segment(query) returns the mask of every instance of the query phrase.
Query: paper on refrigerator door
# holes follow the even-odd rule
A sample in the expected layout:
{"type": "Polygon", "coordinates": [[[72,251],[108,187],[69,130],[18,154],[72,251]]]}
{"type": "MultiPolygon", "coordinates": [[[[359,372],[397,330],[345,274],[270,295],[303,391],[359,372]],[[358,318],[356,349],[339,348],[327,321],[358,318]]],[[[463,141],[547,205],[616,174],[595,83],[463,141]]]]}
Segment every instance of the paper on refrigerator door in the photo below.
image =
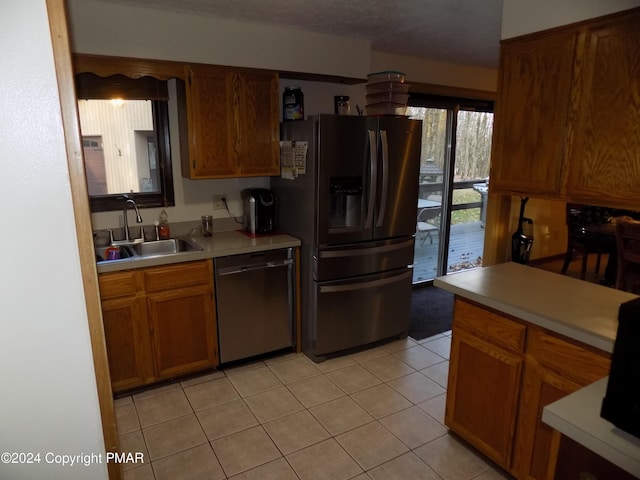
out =
{"type": "Polygon", "coordinates": [[[308,142],[304,141],[300,142],[292,141],[280,141],[281,177],[287,179],[294,179],[301,175],[306,173],[306,163],[308,147],[308,142]]]}

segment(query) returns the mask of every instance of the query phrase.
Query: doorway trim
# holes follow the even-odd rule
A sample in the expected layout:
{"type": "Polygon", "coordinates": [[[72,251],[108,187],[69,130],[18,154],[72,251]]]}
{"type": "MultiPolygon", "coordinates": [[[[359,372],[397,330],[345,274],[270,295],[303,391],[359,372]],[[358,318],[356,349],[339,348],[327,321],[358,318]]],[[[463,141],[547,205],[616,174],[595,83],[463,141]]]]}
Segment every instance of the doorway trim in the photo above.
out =
{"type": "MultiPolygon", "coordinates": [[[[88,194],[83,159],[71,55],[67,19],[64,0],[46,0],[48,16],[56,75],[57,79],[67,158],[81,270],[95,374],[104,441],[106,452],[118,452],[118,438],[113,398],[108,365],[94,248],[88,194]]],[[[111,480],[121,480],[122,476],[119,464],[110,461],[107,465],[108,475],[111,480]]]]}

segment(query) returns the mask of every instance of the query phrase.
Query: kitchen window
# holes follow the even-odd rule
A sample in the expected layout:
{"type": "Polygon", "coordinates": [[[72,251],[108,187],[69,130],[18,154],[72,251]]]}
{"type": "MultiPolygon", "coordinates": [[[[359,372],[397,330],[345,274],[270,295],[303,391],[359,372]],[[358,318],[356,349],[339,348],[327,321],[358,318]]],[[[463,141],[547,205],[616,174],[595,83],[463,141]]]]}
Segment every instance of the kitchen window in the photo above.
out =
{"type": "Polygon", "coordinates": [[[88,191],[92,212],[118,210],[122,208],[122,195],[129,195],[140,207],[174,206],[174,197],[171,164],[168,113],[168,82],[149,77],[134,79],[119,75],[103,78],[90,73],[83,73],[76,76],[77,97],[88,191]]]}

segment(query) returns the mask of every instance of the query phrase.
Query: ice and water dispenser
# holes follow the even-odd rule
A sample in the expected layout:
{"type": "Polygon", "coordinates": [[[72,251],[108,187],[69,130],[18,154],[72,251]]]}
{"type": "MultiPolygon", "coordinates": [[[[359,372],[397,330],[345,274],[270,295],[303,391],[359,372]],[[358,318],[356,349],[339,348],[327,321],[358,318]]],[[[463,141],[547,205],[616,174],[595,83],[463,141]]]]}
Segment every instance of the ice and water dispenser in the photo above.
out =
{"type": "Polygon", "coordinates": [[[330,228],[338,228],[361,227],[363,219],[363,181],[362,177],[332,177],[330,181],[330,228]]]}

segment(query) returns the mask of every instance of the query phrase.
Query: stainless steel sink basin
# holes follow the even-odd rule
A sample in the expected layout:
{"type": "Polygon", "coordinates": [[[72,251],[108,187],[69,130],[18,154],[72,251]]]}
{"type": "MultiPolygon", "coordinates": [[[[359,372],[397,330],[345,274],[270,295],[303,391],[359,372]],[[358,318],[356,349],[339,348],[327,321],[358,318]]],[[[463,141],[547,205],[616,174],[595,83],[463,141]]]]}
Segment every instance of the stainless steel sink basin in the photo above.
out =
{"type": "Polygon", "coordinates": [[[152,241],[140,243],[132,246],[132,248],[139,257],[147,257],[172,254],[184,252],[198,251],[202,251],[202,248],[196,244],[188,240],[181,238],[172,238],[172,239],[152,241]]]}
{"type": "Polygon", "coordinates": [[[96,258],[96,262],[101,264],[122,261],[134,261],[137,259],[192,252],[202,251],[204,249],[193,241],[185,238],[174,238],[166,240],[151,241],[135,244],[117,246],[117,251],[116,258],[108,258],[107,249],[112,247],[99,247],[95,249],[96,258]]]}
{"type": "Polygon", "coordinates": [[[108,258],[107,249],[113,249],[113,247],[107,247],[96,247],[95,249],[96,261],[100,263],[103,262],[109,262],[131,258],[131,257],[135,256],[135,252],[131,250],[129,246],[124,246],[114,247],[118,250],[115,250],[116,253],[115,258],[108,258]]]}

